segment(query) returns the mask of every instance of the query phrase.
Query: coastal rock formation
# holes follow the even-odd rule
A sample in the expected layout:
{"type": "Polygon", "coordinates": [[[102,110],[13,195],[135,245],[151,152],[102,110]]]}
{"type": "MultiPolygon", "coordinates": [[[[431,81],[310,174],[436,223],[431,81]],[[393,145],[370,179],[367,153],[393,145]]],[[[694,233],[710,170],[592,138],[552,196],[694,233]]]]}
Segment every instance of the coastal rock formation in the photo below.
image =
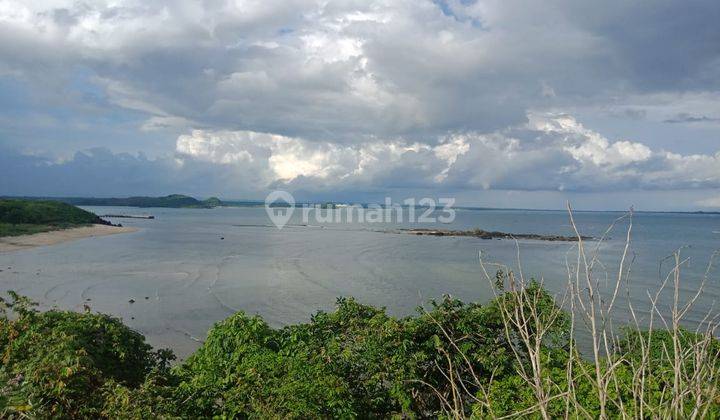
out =
{"type": "Polygon", "coordinates": [[[408,229],[399,229],[397,233],[403,233],[424,236],[457,236],[474,237],[482,239],[519,239],[549,241],[557,241],[576,242],[580,239],[585,240],[592,240],[592,237],[584,236],[545,235],[539,234],[517,234],[495,231],[486,231],[481,229],[467,230],[463,231],[457,230],[417,228],[410,228],[408,229]]]}

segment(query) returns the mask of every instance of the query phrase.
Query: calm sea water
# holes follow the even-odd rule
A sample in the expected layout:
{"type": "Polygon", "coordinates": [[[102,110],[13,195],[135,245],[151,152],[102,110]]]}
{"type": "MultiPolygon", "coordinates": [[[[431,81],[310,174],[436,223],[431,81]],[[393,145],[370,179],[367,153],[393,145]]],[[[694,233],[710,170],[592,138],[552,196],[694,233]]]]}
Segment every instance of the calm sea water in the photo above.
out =
{"type": "MultiPolygon", "coordinates": [[[[394,315],[413,314],[417,306],[448,293],[467,301],[491,299],[493,293],[481,270],[477,254],[482,250],[487,260],[517,266],[517,247],[513,241],[455,237],[423,237],[378,231],[400,227],[433,227],[398,223],[384,225],[315,223],[302,227],[298,212],[282,231],[272,226],[264,208],[152,209],[86,207],[97,214],[153,214],[155,220],[119,219],[124,225],[141,228],[138,232],[84,240],[0,255],[0,290],[13,289],[40,302],[42,306],[79,310],[88,304],[93,310],[116,315],[133,328],[145,334],[154,346],[172,348],[183,358],[195,349],[213,323],[239,310],[262,315],[273,326],[305,321],[317,310],[331,310],[338,296],[354,296],[362,302],[385,307],[394,315]]],[[[705,215],[641,213],[634,215],[631,282],[626,292],[641,311],[646,308],[647,290],[656,290],[670,266],[659,262],[681,247],[688,260],[684,267],[683,297],[696,291],[713,253],[720,248],[720,215],[705,215]]],[[[566,212],[507,210],[457,210],[456,221],[441,228],[498,230],[517,233],[572,234],[566,212]]],[[[563,293],[567,281],[566,261],[574,262],[576,255],[573,243],[521,241],[519,247],[524,276],[542,278],[551,292],[563,293]]],[[[607,267],[609,276],[615,276],[627,225],[624,221],[599,248],[600,261],[607,267]]],[[[621,214],[597,212],[576,214],[577,223],[584,234],[598,236],[621,214]]],[[[720,297],[720,270],[711,269],[708,284],[689,320],[696,323],[720,297]]],[[[627,319],[627,311],[620,309],[615,316],[621,320],[627,319]]]]}

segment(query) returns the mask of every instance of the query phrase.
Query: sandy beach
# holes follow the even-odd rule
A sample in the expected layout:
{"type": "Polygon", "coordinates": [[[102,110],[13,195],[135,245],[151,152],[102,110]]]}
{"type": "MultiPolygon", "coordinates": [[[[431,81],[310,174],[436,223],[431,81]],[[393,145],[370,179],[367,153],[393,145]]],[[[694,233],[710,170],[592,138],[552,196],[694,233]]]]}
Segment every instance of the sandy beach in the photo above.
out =
{"type": "Polygon", "coordinates": [[[110,235],[137,231],[137,228],[129,227],[120,227],[96,224],[97,225],[53,231],[45,232],[34,234],[0,238],[0,253],[10,252],[42,246],[47,246],[56,244],[85,238],[110,235]]]}

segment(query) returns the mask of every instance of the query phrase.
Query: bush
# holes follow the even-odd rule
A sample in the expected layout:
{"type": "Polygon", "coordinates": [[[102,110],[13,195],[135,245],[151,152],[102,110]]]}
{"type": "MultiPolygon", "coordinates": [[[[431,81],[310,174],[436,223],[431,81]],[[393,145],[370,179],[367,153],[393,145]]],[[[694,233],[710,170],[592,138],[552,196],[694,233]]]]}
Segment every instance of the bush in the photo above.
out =
{"type": "MultiPolygon", "coordinates": [[[[0,413],[2,417],[145,418],[313,418],[477,416],[582,417],[601,417],[599,391],[594,376],[595,362],[581,358],[570,338],[568,317],[538,283],[531,282],[524,289],[501,293],[487,305],[466,304],[446,296],[415,316],[399,319],[388,316],[384,310],[361,304],[351,298],[338,299],[336,311],[316,313],[308,323],[273,329],[259,317],[237,313],[213,326],[204,344],[185,363],[169,368],[174,357],[168,350],[152,351],[142,336],[123,325],[118,319],[99,314],[58,311],[36,312],[29,301],[13,293],[4,306],[13,312],[0,318],[0,413]],[[532,312],[534,322],[517,325],[506,316],[532,312]],[[531,383],[536,367],[539,380],[537,387],[531,383]],[[538,354],[527,348],[526,343],[537,345],[538,354]],[[542,390],[545,400],[538,400],[538,387],[542,390]]],[[[604,413],[611,418],[637,412],[640,406],[648,416],[662,416],[676,376],[671,349],[677,336],[685,358],[692,359],[691,346],[705,346],[697,354],[719,354],[720,345],[717,340],[685,331],[676,336],[666,331],[647,332],[631,330],[618,342],[617,351],[599,361],[600,373],[613,379],[604,413]],[[642,403],[638,396],[638,374],[646,375],[642,403]],[[638,350],[645,343],[652,343],[650,352],[638,350]]],[[[683,392],[707,395],[702,414],[717,415],[720,401],[715,400],[719,365],[716,357],[709,366],[689,363],[680,365],[682,378],[705,378],[705,383],[682,382],[683,392]]],[[[692,406],[686,405],[684,414],[692,414],[692,406]]]]}
{"type": "Polygon", "coordinates": [[[0,322],[0,352],[2,359],[0,370],[0,383],[4,385],[0,399],[0,409],[4,417],[14,414],[24,413],[36,417],[95,417],[101,414],[104,403],[102,388],[113,382],[130,388],[139,386],[153,369],[161,369],[166,366],[169,358],[167,352],[153,352],[142,335],[129,329],[120,320],[105,315],[62,311],[36,312],[29,301],[11,292],[11,301],[2,301],[4,307],[11,309],[14,319],[10,319],[4,311],[0,322]]]}

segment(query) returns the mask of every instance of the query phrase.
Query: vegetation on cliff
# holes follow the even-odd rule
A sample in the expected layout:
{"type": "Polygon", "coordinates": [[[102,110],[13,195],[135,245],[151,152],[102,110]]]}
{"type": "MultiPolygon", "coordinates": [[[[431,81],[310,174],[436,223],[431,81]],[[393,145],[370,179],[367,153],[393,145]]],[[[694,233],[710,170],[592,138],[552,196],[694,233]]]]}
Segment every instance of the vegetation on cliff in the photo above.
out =
{"type": "Polygon", "coordinates": [[[65,198],[59,199],[65,202],[76,205],[95,206],[118,206],[141,207],[147,208],[150,207],[175,208],[211,208],[221,206],[222,202],[215,196],[203,201],[197,199],[186,195],[178,194],[172,194],[167,196],[158,197],[136,196],[124,198],[65,198]]]}
{"type": "Polygon", "coordinates": [[[0,199],[0,236],[14,236],[73,227],[84,226],[92,224],[110,224],[94,214],[69,204],[55,201],[11,199],[0,199]]]}

